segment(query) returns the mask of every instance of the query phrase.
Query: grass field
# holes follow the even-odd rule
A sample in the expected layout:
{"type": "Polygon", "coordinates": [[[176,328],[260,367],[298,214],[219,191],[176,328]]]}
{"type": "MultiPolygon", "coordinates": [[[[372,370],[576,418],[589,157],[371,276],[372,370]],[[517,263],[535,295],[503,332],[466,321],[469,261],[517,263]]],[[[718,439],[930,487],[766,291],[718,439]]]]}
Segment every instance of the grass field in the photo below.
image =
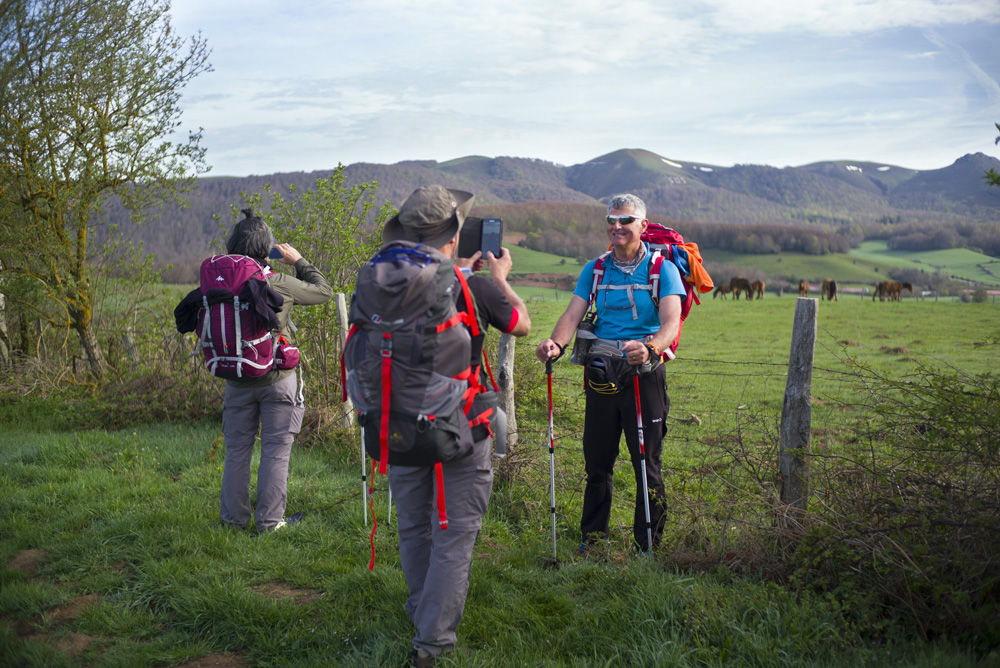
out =
{"type": "MultiPolygon", "coordinates": [[[[958,279],[973,281],[989,287],[1000,287],[1000,260],[966,249],[954,249],[922,252],[888,251],[884,241],[868,241],[848,254],[809,255],[798,253],[786,253],[767,255],[745,255],[714,249],[701,249],[704,262],[720,265],[734,265],[744,270],[757,269],[766,275],[795,283],[804,278],[817,285],[824,277],[832,277],[846,287],[869,287],[881,280],[887,280],[889,268],[921,269],[930,273],[939,271],[958,279]]],[[[514,246],[510,247],[515,273],[539,273],[578,274],[581,268],[574,260],[514,246]]]]}
{"type": "Polygon", "coordinates": [[[869,241],[861,243],[861,247],[850,252],[851,257],[883,264],[891,264],[898,267],[919,269],[931,272],[938,271],[959,279],[972,281],[989,286],[1000,286],[1000,260],[968,249],[951,249],[928,251],[889,251],[883,241],[869,241]]]}
{"type": "MultiPolygon", "coordinates": [[[[704,441],[705,434],[733,434],[751,418],[776,430],[781,413],[797,297],[768,297],[751,302],[708,298],[694,308],[685,325],[677,359],[667,365],[667,380],[671,401],[671,429],[665,442],[664,465],[686,466],[717,455],[704,441]],[[693,414],[702,423],[695,425],[689,420],[693,414]]],[[[924,366],[973,373],[1000,369],[1000,345],[982,345],[987,338],[1000,339],[1000,305],[910,300],[896,304],[846,296],[837,302],[820,302],[812,388],[814,432],[838,433],[851,424],[856,410],[851,408],[864,401],[862,385],[852,370],[857,363],[892,377],[906,377],[924,366]]],[[[554,372],[562,451],[569,464],[573,505],[568,514],[578,513],[582,490],[582,429],[581,370],[564,360],[556,364],[554,372]]],[[[526,345],[535,344],[548,336],[565,302],[532,305],[533,332],[526,345]]],[[[615,484],[635,488],[627,460],[621,459],[615,484]]],[[[544,391],[543,371],[539,363],[528,381],[536,395],[544,391]]],[[[616,517],[623,527],[631,522],[631,505],[624,503],[615,506],[616,517]]],[[[544,405],[544,399],[538,396],[535,403],[544,405]]],[[[545,435],[532,435],[541,442],[545,435]]]]}
{"type": "MultiPolygon", "coordinates": [[[[64,430],[45,416],[59,414],[60,407],[34,398],[4,396],[0,404],[0,611],[0,666],[400,666],[405,664],[412,630],[401,607],[405,592],[391,521],[385,520],[385,480],[375,498],[380,521],[375,572],[367,571],[369,525],[363,520],[359,454],[349,442],[293,452],[289,511],[304,510],[306,522],[266,537],[220,528],[217,517],[223,446],[218,423],[165,424],[113,432],[64,430]]],[[[470,595],[459,637],[474,653],[443,664],[461,666],[929,666],[988,666],[1000,663],[1000,650],[958,640],[927,643],[899,628],[873,635],[836,597],[783,588],[764,579],[734,576],[723,567],[704,574],[679,571],[665,561],[635,557],[627,547],[633,484],[630,465],[621,458],[616,474],[613,544],[609,559],[580,559],[576,554],[582,485],[580,370],[563,361],[556,364],[558,570],[551,567],[544,373],[529,353],[548,334],[566,302],[531,301],[533,333],[519,343],[518,408],[523,424],[519,449],[502,465],[474,559],[470,595]]],[[[719,458],[712,437],[745,428],[757,438],[775,426],[780,414],[796,298],[770,296],[754,302],[708,299],[689,316],[678,358],[667,367],[673,417],[665,446],[665,469],[679,472],[719,458]]],[[[1000,369],[1000,347],[983,343],[1000,338],[1000,311],[995,305],[909,300],[894,304],[847,297],[835,303],[820,302],[813,390],[814,440],[844,432],[863,397],[847,356],[887,374],[904,377],[925,364],[973,372],[1000,369]]]]}

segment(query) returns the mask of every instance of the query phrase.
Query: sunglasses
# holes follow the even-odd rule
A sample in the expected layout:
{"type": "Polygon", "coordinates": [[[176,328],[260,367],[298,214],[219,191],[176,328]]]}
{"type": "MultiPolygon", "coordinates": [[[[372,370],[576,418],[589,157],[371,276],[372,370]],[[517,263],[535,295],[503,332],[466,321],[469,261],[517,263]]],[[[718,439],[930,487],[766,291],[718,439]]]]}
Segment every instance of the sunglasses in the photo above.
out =
{"type": "Polygon", "coordinates": [[[614,225],[617,221],[622,225],[628,225],[636,221],[644,220],[638,216],[627,214],[622,215],[607,215],[606,221],[608,225],[614,225]]]}

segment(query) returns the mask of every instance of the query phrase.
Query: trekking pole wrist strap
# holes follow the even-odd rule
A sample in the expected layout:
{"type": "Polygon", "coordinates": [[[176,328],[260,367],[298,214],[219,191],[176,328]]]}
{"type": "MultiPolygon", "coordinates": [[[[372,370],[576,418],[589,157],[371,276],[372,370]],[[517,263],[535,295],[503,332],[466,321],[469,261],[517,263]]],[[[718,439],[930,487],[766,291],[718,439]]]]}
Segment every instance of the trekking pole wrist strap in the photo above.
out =
{"type": "Polygon", "coordinates": [[[656,345],[651,342],[645,342],[643,345],[648,349],[649,353],[649,360],[651,361],[660,356],[660,352],[656,346],[656,345]]]}

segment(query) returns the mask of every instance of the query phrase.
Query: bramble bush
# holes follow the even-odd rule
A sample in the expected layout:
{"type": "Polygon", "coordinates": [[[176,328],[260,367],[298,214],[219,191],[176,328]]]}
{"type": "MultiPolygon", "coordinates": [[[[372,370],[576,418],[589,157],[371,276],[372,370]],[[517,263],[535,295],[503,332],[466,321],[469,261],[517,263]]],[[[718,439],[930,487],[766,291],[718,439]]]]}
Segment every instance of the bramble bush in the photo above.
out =
{"type": "Polygon", "coordinates": [[[963,638],[985,648],[1000,645],[1000,565],[996,549],[1000,541],[1000,376],[921,368],[918,374],[901,379],[888,378],[858,364],[854,370],[863,401],[844,409],[859,416],[853,428],[829,434],[814,429],[810,455],[810,503],[804,513],[781,504],[777,428],[767,420],[748,416],[736,433],[703,437],[712,454],[699,466],[676,473],[667,492],[673,501],[667,526],[677,527],[668,561],[679,566],[706,570],[721,568],[777,579],[797,588],[833,593],[844,602],[844,609],[877,635],[895,621],[908,619],[924,638],[963,638]]]}

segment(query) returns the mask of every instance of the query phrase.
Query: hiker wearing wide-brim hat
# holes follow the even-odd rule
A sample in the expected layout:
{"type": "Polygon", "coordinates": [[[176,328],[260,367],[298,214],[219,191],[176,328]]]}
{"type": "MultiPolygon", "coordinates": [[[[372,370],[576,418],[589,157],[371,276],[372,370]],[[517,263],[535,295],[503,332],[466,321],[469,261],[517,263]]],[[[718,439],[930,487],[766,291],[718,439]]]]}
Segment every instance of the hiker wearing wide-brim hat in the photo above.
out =
{"type": "Polygon", "coordinates": [[[473,194],[432,184],[413,191],[383,230],[384,247],[360,270],[349,316],[355,331],[345,345],[345,365],[355,406],[368,405],[364,418],[367,453],[377,448],[379,464],[385,463],[396,508],[400,560],[408,591],[404,608],[414,627],[411,654],[414,667],[434,666],[440,656],[455,650],[469,587],[473,551],[492,492],[496,391],[488,389],[482,354],[489,328],[520,337],[530,333],[530,318],[524,303],[506,281],[512,266],[509,248],[484,258],[489,276],[470,271],[481,255],[454,260],[461,230],[472,205],[473,194]],[[429,395],[437,407],[433,426],[421,425],[418,432],[408,417],[425,411],[423,402],[429,395]],[[414,357],[421,359],[420,373],[408,373],[414,357]],[[438,377],[433,388],[426,379],[425,367],[438,377]],[[454,389],[454,402],[446,401],[449,382],[454,389]]]}
{"type": "Polygon", "coordinates": [[[398,213],[386,223],[383,232],[383,243],[401,240],[423,243],[433,248],[438,248],[446,244],[458,235],[472,205],[473,195],[464,191],[449,189],[439,185],[432,185],[419,188],[413,192],[401,206],[398,213]]]}

